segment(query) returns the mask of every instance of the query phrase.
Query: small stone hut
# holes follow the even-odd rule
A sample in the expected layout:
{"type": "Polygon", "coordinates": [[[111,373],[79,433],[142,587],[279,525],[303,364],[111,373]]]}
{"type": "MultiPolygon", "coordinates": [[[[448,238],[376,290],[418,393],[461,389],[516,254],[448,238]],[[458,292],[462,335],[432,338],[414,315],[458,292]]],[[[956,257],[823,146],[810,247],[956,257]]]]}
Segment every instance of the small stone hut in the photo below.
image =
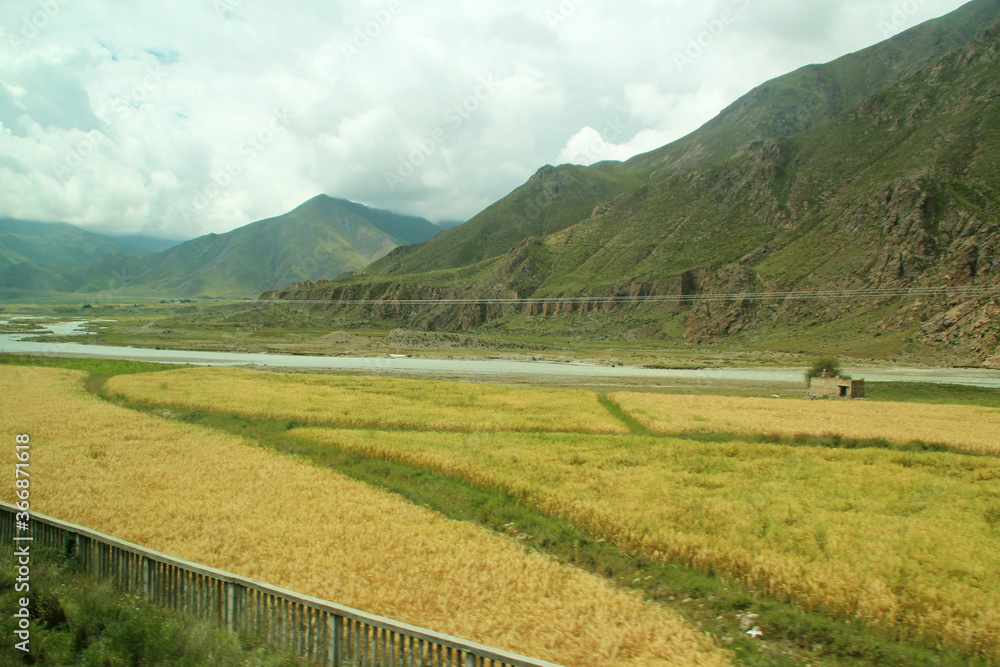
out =
{"type": "Polygon", "coordinates": [[[861,379],[855,380],[838,377],[828,377],[824,376],[810,379],[809,397],[813,399],[818,398],[847,399],[857,399],[865,397],[865,381],[861,379]]]}

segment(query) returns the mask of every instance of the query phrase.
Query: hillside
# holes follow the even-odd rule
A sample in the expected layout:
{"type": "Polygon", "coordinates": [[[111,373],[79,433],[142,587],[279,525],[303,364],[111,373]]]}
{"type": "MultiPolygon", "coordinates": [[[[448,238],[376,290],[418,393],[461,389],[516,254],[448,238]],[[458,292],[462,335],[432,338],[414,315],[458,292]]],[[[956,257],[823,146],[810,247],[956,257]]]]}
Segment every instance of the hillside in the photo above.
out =
{"type": "Polygon", "coordinates": [[[48,223],[0,218],[0,270],[13,265],[29,265],[33,266],[54,264],[70,267],[77,267],[85,265],[111,254],[143,255],[146,251],[129,244],[64,223],[48,223]]]}
{"type": "MultiPolygon", "coordinates": [[[[284,215],[252,223],[224,234],[211,234],[197,238],[145,259],[141,270],[134,262],[123,269],[131,272],[128,292],[140,289],[146,293],[176,296],[234,296],[255,295],[264,290],[298,281],[330,279],[346,272],[355,271],[399,246],[426,240],[438,230],[433,224],[423,219],[368,208],[355,203],[320,195],[284,215]]],[[[79,287],[85,290],[101,286],[92,279],[79,287]]]]}
{"type": "Polygon", "coordinates": [[[749,142],[729,158],[663,176],[595,208],[586,220],[544,237],[525,240],[500,257],[462,268],[367,280],[362,276],[321,288],[281,291],[264,297],[325,299],[436,296],[552,298],[558,303],[527,307],[488,305],[402,307],[389,304],[368,308],[364,317],[401,318],[420,328],[460,329],[481,326],[621,335],[626,332],[704,343],[735,336],[759,346],[793,350],[821,348],[892,355],[935,347],[951,360],[980,363],[1000,354],[1000,309],[995,298],[963,299],[958,295],[930,298],[725,300],[682,305],[595,306],[585,319],[567,298],[580,295],[685,296],[822,289],[875,289],[938,286],[996,286],[1000,254],[1000,225],[996,203],[1000,190],[1000,63],[997,58],[1000,30],[996,24],[938,60],[803,132],[749,142]]]}
{"type": "MultiPolygon", "coordinates": [[[[0,293],[14,299],[54,293],[89,293],[109,290],[117,295],[180,297],[211,296],[215,297],[256,296],[261,291],[299,281],[329,279],[357,269],[382,256],[398,246],[425,241],[440,230],[426,219],[375,210],[353,202],[320,195],[282,216],[258,221],[223,234],[206,235],[140,258],[124,254],[123,245],[108,246],[109,252],[92,251],[89,264],[79,261],[71,266],[53,264],[40,267],[24,263],[8,266],[0,275],[0,293]]],[[[68,253],[79,252],[71,238],[64,240],[68,253]]]]}
{"type": "Polygon", "coordinates": [[[943,17],[923,23],[890,39],[822,65],[809,65],[765,83],[735,101],[697,131],[672,144],[628,160],[624,166],[629,170],[651,171],[651,180],[661,180],[679,171],[728,160],[751,141],[768,138],[789,137],[826,121],[870,96],[928,66],[945,54],[964,45],[1000,15],[1000,0],[976,0],[943,17]]]}
{"type": "Polygon", "coordinates": [[[127,239],[116,239],[90,232],[69,224],[28,221],[3,218],[0,222],[0,298],[29,299],[55,293],[72,291],[78,273],[94,263],[103,261],[109,257],[118,257],[118,263],[134,263],[137,257],[149,254],[149,250],[144,247],[156,242],[148,238],[139,244],[127,239]]]}
{"type": "Polygon", "coordinates": [[[362,270],[363,275],[385,275],[409,273],[434,268],[450,268],[467,265],[502,254],[524,239],[533,236],[542,236],[561,230],[587,216],[596,205],[642,184],[645,180],[640,175],[624,172],[611,163],[588,167],[569,165],[542,167],[523,185],[464,224],[448,229],[426,243],[401,249],[362,270]]]}
{"type": "Polygon", "coordinates": [[[823,65],[810,65],[770,81],[748,92],[695,132],[666,146],[623,162],[604,162],[588,167],[569,165],[543,167],[526,183],[464,224],[420,246],[408,247],[364,269],[366,275],[400,275],[464,266],[502,254],[530,237],[545,236],[585,219],[597,205],[648,183],[655,183],[679,172],[730,160],[751,141],[790,136],[829,120],[850,106],[923,68],[946,53],[967,43],[977,32],[1000,16],[1000,0],[976,0],[941,18],[921,24],[889,40],[823,65]]]}

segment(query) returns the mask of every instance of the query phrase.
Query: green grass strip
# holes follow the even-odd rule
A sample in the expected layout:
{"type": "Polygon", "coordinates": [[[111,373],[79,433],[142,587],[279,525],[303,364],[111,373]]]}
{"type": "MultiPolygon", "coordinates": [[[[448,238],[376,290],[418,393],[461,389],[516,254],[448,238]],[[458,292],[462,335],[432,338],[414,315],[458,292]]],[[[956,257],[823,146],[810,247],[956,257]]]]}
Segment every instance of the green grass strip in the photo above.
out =
{"type": "Polygon", "coordinates": [[[650,435],[649,430],[643,425],[637,421],[615,402],[610,397],[607,393],[598,394],[598,401],[603,406],[616,418],[628,427],[631,434],[646,436],[650,435]]]}

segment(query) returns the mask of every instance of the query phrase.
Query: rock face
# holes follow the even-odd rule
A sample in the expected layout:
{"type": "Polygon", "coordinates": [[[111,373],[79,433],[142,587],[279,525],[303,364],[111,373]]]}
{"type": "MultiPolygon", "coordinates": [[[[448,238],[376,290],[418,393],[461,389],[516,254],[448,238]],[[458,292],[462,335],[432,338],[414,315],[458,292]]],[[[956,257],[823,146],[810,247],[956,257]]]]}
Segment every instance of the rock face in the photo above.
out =
{"type": "Polygon", "coordinates": [[[561,348],[539,344],[534,344],[498,339],[450,333],[427,332],[402,329],[393,329],[384,339],[373,345],[374,349],[389,350],[446,349],[489,350],[517,349],[538,351],[547,350],[557,350],[561,348]]]}

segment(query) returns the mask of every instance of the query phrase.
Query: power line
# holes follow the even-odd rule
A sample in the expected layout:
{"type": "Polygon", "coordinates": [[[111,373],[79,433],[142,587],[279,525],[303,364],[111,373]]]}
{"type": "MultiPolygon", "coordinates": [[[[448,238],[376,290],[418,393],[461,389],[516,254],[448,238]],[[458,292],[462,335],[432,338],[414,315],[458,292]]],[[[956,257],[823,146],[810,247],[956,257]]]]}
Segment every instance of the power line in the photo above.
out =
{"type": "Polygon", "coordinates": [[[470,305],[507,304],[516,305],[636,303],[679,303],[729,301],[760,301],[778,299],[822,299],[873,298],[892,296],[987,296],[1000,293],[1000,286],[986,287],[873,288],[869,289],[717,293],[709,294],[584,296],[507,298],[491,297],[475,298],[406,299],[386,297],[378,299],[258,299],[257,303],[319,303],[343,305],[470,305]]]}
{"type": "Polygon", "coordinates": [[[988,296],[1000,293],[1000,285],[969,287],[868,288],[862,289],[714,293],[708,294],[577,296],[528,297],[521,298],[479,297],[428,299],[405,299],[386,297],[375,299],[252,299],[236,297],[198,298],[159,295],[153,296],[130,295],[126,294],[109,297],[101,293],[72,293],[0,287],[0,292],[17,292],[50,297],[71,297],[82,300],[90,299],[115,298],[124,301],[182,301],[196,303],[243,302],[258,304],[272,303],[309,304],[315,303],[345,305],[486,305],[490,304],[531,305],[564,304],[600,304],[679,303],[737,301],[760,301],[782,299],[800,300],[813,299],[833,299],[926,296],[988,296]]]}

